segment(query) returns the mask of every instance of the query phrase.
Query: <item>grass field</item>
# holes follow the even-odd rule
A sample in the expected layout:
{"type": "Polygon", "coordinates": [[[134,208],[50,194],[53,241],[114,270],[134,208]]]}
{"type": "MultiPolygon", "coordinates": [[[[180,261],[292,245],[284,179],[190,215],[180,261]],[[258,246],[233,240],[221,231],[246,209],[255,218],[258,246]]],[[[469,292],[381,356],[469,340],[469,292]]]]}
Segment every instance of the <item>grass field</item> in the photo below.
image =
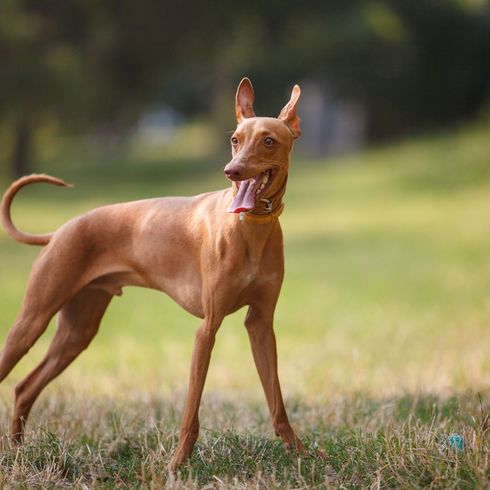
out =
{"type": "MultiPolygon", "coordinates": [[[[486,121],[444,134],[417,139],[347,157],[315,162],[293,159],[282,222],[286,249],[286,277],[276,315],[281,380],[292,421],[312,449],[317,445],[327,450],[328,462],[286,454],[273,435],[250,352],[241,311],[226,320],[219,333],[208,378],[201,413],[202,433],[190,464],[175,478],[164,470],[176,442],[194,333],[200,321],[185,313],[159,292],[127,288],[122,298],[114,299],[94,342],[66,372],[43,392],[29,421],[26,445],[16,450],[3,438],[0,459],[0,483],[17,486],[104,487],[123,486],[168,487],[280,487],[341,486],[347,488],[382,487],[485,488],[490,480],[490,172],[490,122],[486,121]],[[465,437],[462,451],[450,445],[448,437],[455,432],[465,437]]],[[[160,195],[191,194],[224,187],[221,163],[133,158],[103,162],[77,156],[47,160],[42,169],[75,182],[76,189],[62,190],[41,186],[23,191],[15,203],[14,218],[18,225],[33,231],[49,231],[73,216],[101,204],[160,195]]],[[[0,234],[0,330],[3,338],[16,316],[31,263],[40,249],[18,244],[0,234]]],[[[53,331],[52,327],[0,387],[1,431],[8,434],[13,386],[40,361],[53,331]]]]}

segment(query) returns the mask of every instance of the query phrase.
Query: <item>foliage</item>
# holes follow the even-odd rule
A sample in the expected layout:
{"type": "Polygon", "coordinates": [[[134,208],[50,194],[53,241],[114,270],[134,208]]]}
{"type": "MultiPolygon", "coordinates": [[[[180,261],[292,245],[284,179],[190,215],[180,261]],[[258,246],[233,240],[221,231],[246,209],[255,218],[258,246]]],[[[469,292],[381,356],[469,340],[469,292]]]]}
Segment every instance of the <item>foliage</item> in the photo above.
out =
{"type": "Polygon", "coordinates": [[[428,0],[409,2],[398,0],[340,0],[300,2],[292,0],[257,2],[187,0],[183,2],[137,1],[9,0],[0,4],[0,55],[2,62],[0,81],[0,115],[4,124],[15,131],[14,163],[26,170],[32,131],[54,118],[64,130],[82,131],[105,127],[120,132],[134,122],[143,110],[158,103],[165,103],[188,115],[211,111],[219,120],[223,99],[231,96],[238,80],[250,74],[261,93],[270,94],[258,107],[268,113],[282,105],[285,87],[297,81],[313,79],[338,95],[362,102],[368,110],[370,137],[381,138],[474,115],[488,99],[490,40],[490,15],[487,3],[428,0]]]}

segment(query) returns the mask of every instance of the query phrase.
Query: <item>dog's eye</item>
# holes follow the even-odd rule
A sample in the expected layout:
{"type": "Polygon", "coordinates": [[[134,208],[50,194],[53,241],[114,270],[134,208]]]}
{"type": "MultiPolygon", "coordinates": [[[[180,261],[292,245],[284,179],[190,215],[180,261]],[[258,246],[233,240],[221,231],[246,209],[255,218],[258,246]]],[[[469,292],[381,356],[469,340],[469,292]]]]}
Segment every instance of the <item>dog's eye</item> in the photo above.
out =
{"type": "Polygon", "coordinates": [[[267,146],[272,146],[275,142],[275,140],[274,139],[270,137],[266,137],[264,140],[264,144],[267,146]]]}
{"type": "Polygon", "coordinates": [[[234,136],[231,139],[232,146],[233,145],[237,145],[238,143],[238,138],[234,136]]]}

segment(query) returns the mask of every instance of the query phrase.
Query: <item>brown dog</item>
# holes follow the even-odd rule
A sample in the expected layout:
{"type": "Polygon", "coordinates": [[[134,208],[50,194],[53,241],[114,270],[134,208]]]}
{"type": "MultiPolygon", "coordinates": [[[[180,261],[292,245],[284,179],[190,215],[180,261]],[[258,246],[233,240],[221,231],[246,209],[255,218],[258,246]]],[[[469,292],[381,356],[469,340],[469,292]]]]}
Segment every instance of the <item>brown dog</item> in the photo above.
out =
{"type": "Polygon", "coordinates": [[[45,175],[33,175],[19,179],[5,192],[1,209],[3,225],[9,234],[20,242],[46,246],[34,264],[20,313],[8,335],[0,360],[0,382],[4,379],[44,331],[53,315],[59,312],[57,331],[45,359],[16,388],[12,431],[14,439],[21,441],[25,422],[34,402],[44,387],[67,367],[88,345],[97,332],[102,317],[113,295],[119,295],[123,286],[130,285],[149,287],[165,292],[187,311],[204,320],[197,332],[191,363],[189,390],[182,422],[178,447],[169,466],[172,470],[185,461],[192,452],[199,430],[198,410],[216,334],[224,317],[245,306],[249,306],[245,320],[255,361],[265,393],[276,434],[281,437],[285,445],[303,451],[303,446],[288,421],[279,384],[273,317],[284,273],[283,240],[278,217],[282,210],[290,155],[294,139],[300,135],[300,120],[295,111],[301,90],[295,85],[291,98],[277,118],[256,117],[253,110],[254,92],[249,80],[244,78],[237,89],[235,113],[238,125],[231,139],[233,158],[223,171],[233,183],[232,188],[191,197],[158,198],[101,207],[70,221],[51,234],[31,235],[15,229],[10,216],[11,202],[17,191],[27,184],[41,181],[67,187],[64,181],[45,175]]]}

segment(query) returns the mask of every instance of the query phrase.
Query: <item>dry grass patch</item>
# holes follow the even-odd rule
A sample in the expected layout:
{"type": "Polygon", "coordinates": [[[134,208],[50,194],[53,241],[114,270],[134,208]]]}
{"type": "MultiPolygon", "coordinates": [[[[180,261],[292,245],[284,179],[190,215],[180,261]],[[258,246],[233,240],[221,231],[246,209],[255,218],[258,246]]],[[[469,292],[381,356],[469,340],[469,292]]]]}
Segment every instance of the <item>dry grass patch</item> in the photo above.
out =
{"type": "MultiPolygon", "coordinates": [[[[63,390],[42,401],[32,417],[24,445],[15,448],[3,437],[0,461],[0,484],[19,487],[100,488],[141,486],[145,488],[216,488],[309,488],[313,487],[378,488],[426,487],[431,488],[484,488],[490,478],[490,429],[488,415],[490,394],[464,393],[445,398],[431,395],[408,395],[379,399],[358,394],[326,401],[306,402],[302,400],[288,400],[292,421],[312,451],[312,457],[302,458],[286,452],[271,431],[268,415],[262,402],[245,402],[239,397],[226,399],[207,395],[202,408],[201,435],[191,460],[177,475],[167,474],[166,466],[177,443],[177,429],[183,402],[181,395],[162,397],[135,394],[128,398],[83,398],[63,390]],[[456,433],[464,439],[462,449],[450,443],[449,436],[456,433]],[[323,461],[313,455],[318,446],[326,451],[328,459],[323,461]]],[[[8,426],[7,410],[3,410],[1,422],[4,432],[8,426]]]]}

